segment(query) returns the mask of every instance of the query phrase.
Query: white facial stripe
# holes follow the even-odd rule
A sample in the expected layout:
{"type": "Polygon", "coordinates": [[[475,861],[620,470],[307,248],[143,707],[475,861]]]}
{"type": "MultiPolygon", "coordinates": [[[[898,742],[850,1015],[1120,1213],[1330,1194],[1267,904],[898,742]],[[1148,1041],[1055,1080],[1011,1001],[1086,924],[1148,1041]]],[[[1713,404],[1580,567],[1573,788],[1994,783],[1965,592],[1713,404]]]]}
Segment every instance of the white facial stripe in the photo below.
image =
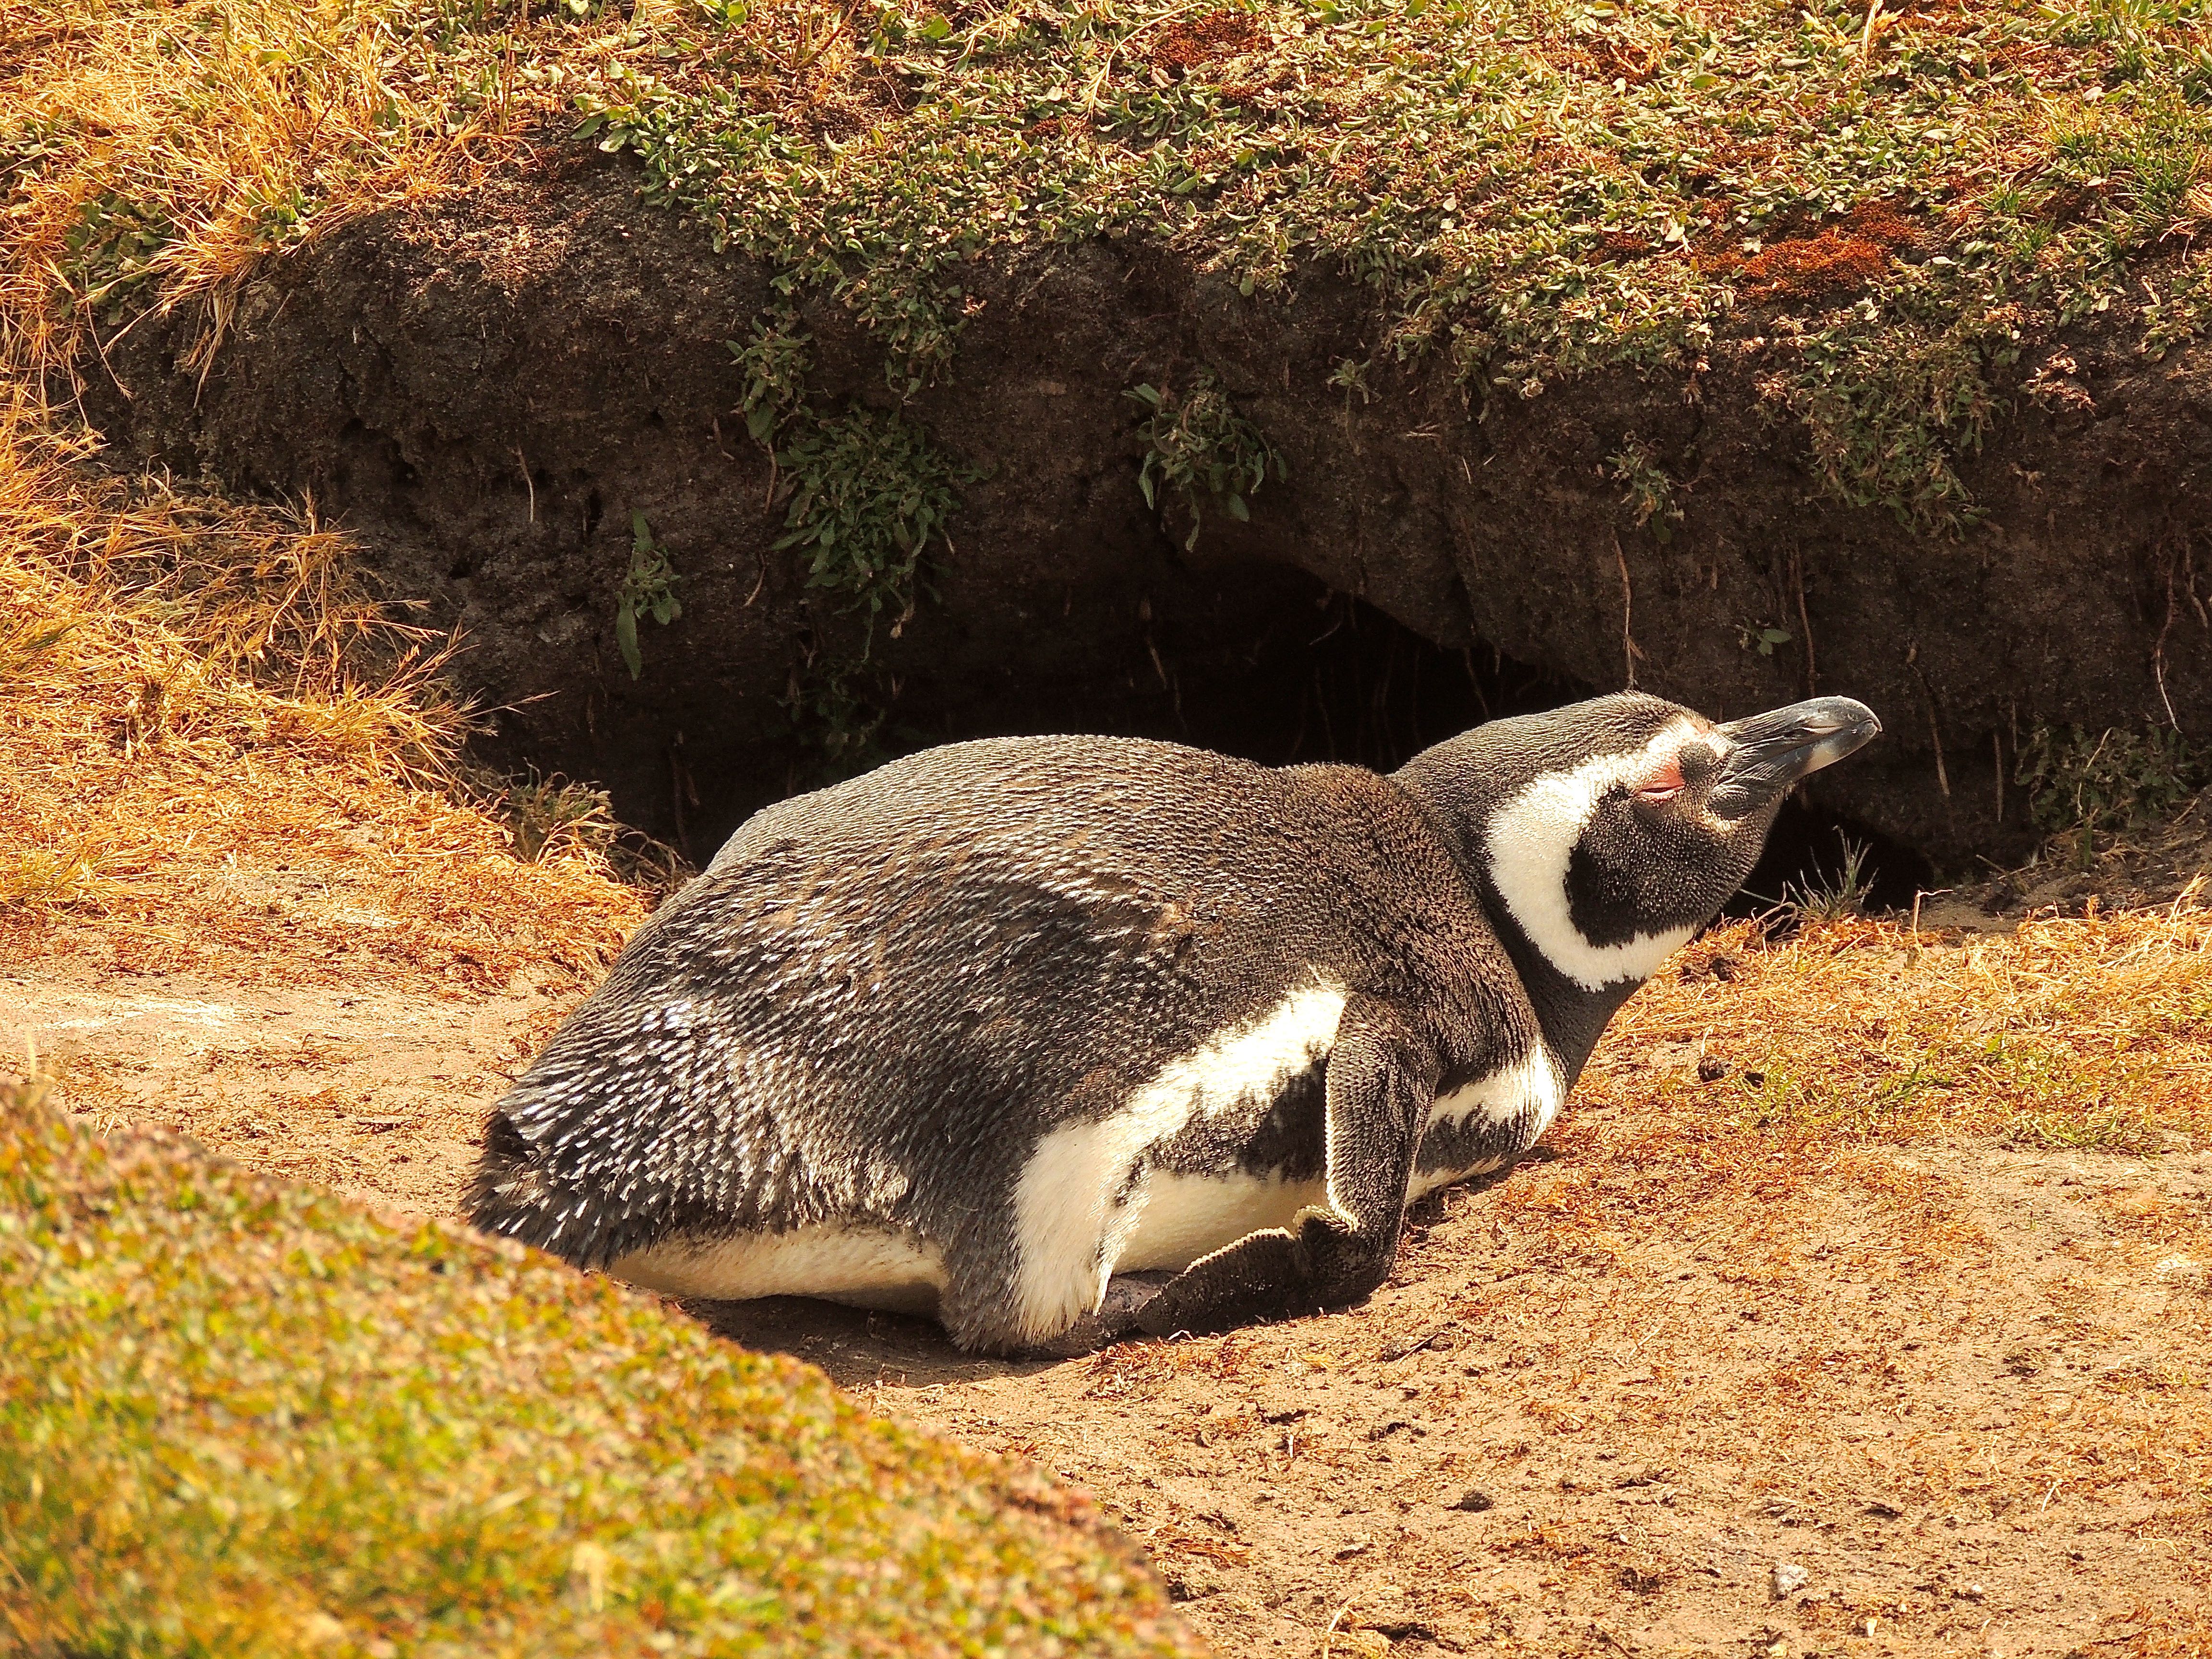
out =
{"type": "Polygon", "coordinates": [[[1491,878],[1516,922],[1549,963],[1573,982],[1591,992],[1623,981],[1648,979],[1694,930],[1687,926],[1602,946],[1591,943],[1573,924],[1565,884],[1571,855],[1603,795],[1615,787],[1634,788],[1679,754],[1699,733],[1693,721],[1684,716],[1668,724],[1640,750],[1599,757],[1571,769],[1539,776],[1505,803],[1492,817],[1486,836],[1486,856],[1491,878]]]}
{"type": "Polygon", "coordinates": [[[1346,998],[1341,987],[1316,984],[1293,993],[1258,1019],[1220,1034],[1197,1052],[1170,1060],[1109,1118],[1064,1126],[1042,1137],[1021,1174],[1015,1201],[1019,1262],[1017,1291],[1020,1337],[1032,1342],[1049,1340],[1082,1314],[1097,1310],[1118,1258],[1141,1225],[1150,1194],[1144,1182],[1119,1206],[1114,1201],[1142,1153],[1202,1115],[1216,1115],[1245,1098],[1267,1097],[1333,1048],[1346,998]]]}

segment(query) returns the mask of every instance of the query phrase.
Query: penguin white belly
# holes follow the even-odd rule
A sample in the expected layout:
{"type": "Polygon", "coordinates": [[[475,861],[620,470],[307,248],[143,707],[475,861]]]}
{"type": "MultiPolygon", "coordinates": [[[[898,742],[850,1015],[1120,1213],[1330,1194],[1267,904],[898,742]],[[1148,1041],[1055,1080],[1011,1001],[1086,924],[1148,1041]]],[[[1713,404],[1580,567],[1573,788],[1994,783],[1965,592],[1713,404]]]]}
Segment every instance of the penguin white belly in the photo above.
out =
{"type": "Polygon", "coordinates": [[[1556,1117],[1564,1101],[1564,1078],[1548,1048],[1539,1044],[1520,1060],[1432,1099],[1424,1134],[1443,1139],[1473,1125],[1488,1133],[1480,1134],[1483,1155],[1471,1162],[1449,1158],[1431,1168],[1418,1156],[1408,1192],[1408,1202],[1441,1188],[1495,1169],[1530,1149],[1556,1117]]]}
{"type": "Polygon", "coordinates": [[[666,1295],[737,1300],[777,1295],[803,1295],[900,1312],[932,1312],[947,1280],[942,1256],[934,1245],[901,1228],[831,1222],[770,1234],[749,1234],[708,1240],[672,1240],[619,1258],[607,1268],[611,1276],[666,1295]]]}
{"type": "Polygon", "coordinates": [[[1220,1177],[1155,1170],[1147,1180],[1140,1212],[1114,1265],[1115,1271],[1177,1270],[1259,1230],[1287,1227],[1301,1209],[1328,1202],[1325,1181],[1286,1181],[1277,1176],[1238,1173],[1220,1177]]]}
{"type": "MultiPolygon", "coordinates": [[[[1309,1068],[1333,1047],[1346,998],[1342,987],[1316,981],[1293,991],[1257,1017],[1218,1031],[1197,1048],[1168,1061],[1128,1096],[1121,1110],[1103,1118],[1064,1125],[1042,1136],[1021,1173],[1015,1196],[1015,1231],[1019,1256],[1014,1290],[1021,1340],[1040,1342],[1056,1335],[1075,1319],[1097,1310],[1116,1265],[1134,1267],[1126,1253],[1151,1209],[1145,1195],[1164,1179],[1161,1172],[1140,1170],[1146,1152],[1200,1118],[1218,1117],[1244,1102],[1273,1099],[1289,1079],[1309,1068]]],[[[1208,1189],[1193,1187],[1188,1203],[1178,1195],[1164,1209],[1160,1239],[1200,1226],[1188,1212],[1208,1189]]],[[[1246,1200],[1224,1182],[1214,1195],[1241,1205],[1246,1200]]]]}

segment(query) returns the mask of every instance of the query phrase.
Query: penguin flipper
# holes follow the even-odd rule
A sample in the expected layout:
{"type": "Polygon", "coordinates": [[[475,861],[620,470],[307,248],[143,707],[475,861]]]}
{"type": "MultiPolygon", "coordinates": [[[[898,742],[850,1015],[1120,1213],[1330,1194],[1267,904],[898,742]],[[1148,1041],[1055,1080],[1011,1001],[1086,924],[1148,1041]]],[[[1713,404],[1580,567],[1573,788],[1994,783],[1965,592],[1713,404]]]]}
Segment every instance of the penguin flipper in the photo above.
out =
{"type": "Polygon", "coordinates": [[[1221,1330],[1261,1317],[1303,1314],[1359,1301],[1382,1285],[1395,1258],[1416,1149],[1441,1067],[1434,1051],[1383,1006],[1358,999],[1348,1006],[1326,1072],[1327,1203],[1303,1210],[1288,1228],[1261,1229],[1193,1263],[1136,1311],[1137,1326],[1153,1335],[1221,1330]]]}

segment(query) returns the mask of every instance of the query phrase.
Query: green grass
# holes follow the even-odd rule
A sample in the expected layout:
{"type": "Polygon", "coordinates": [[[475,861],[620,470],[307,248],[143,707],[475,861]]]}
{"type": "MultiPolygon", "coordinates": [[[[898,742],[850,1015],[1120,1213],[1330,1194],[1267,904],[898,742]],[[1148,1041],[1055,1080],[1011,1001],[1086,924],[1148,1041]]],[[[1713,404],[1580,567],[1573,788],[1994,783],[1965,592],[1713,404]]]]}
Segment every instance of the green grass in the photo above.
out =
{"type": "Polygon", "coordinates": [[[442,1224],[388,1225],[324,1194],[258,1179],[179,1145],[97,1143],[16,1091],[0,1115],[0,1629],[10,1651],[52,1656],[291,1655],[1166,1654],[1191,1650],[1136,1555],[1087,1525],[1079,1502],[1008,1468],[866,1415],[811,1368],[720,1345],[646,1299],[442,1224]]]}
{"type": "Polygon", "coordinates": [[[2212,1066],[2212,914],[2186,903],[2091,919],[2035,919],[2002,936],[1919,933],[1907,920],[1850,915],[1850,906],[1813,904],[1789,939],[1769,943],[1759,921],[1729,923],[1693,948],[1729,965],[1726,975],[1706,973],[1691,952],[1678,972],[1657,975],[1621,1013],[1580,1086],[1585,1100],[1617,1105],[1655,1134],[1753,1133],[1838,1142],[1936,1142],[1977,1137],[2027,1147],[2089,1149],[2148,1155],[2206,1144],[2212,1133],[2212,1098],[2203,1085],[2212,1066]],[[1691,1043],[1706,1067],[1650,1069],[1655,1044],[1691,1043]]]}

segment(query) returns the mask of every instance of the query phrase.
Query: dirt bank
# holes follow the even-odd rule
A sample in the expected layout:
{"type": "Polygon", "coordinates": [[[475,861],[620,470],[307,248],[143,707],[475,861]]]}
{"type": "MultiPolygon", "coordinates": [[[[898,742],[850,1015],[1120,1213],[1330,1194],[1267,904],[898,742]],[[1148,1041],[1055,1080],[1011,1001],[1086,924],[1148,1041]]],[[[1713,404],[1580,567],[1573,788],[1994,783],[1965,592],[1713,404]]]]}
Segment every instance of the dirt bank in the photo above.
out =
{"type": "MultiPolygon", "coordinates": [[[[890,709],[878,747],[981,732],[1073,727],[1183,735],[1273,760],[1334,751],[1384,761],[1478,714],[1504,684],[1562,693],[1636,683],[1719,714],[1836,690],[1875,705],[1892,735],[1844,778],[1821,781],[1824,804],[1954,865],[2021,844],[2017,749],[2040,724],[2212,730],[2212,629],[2197,592],[2196,548],[2212,524],[2212,348],[2188,345],[2151,364],[2112,314],[2057,338],[2025,340],[1989,441],[1960,474],[1987,516],[1956,538],[1909,531],[1885,509],[1843,507],[1816,487],[1804,430],[1771,392],[1792,319],[1758,302],[1737,312],[1694,373],[1608,371],[1477,404],[1441,365],[1370,370],[1364,391],[1335,383],[1374,349],[1376,320],[1360,290],[1320,271],[1256,300],[1135,238],[978,260],[957,362],[903,406],[967,478],[924,595],[904,623],[860,612],[848,596],[807,586],[805,549],[783,548],[788,490],[738,411],[746,380],[732,351],[770,298],[765,276],[676,212],[642,205],[629,162],[552,146],[471,193],[362,220],[262,270],[204,382],[179,367],[198,312],[146,319],[112,349],[89,406],[144,459],[314,501],[362,533],[391,586],[466,631],[458,674],[498,715],[497,757],[608,781],[623,815],[703,851],[746,811],[819,775],[823,756],[890,709]],[[1139,385],[1188,388],[1207,370],[1281,459],[1239,524],[1216,509],[1188,550],[1187,510],[1145,503],[1139,385]],[[626,672],[614,636],[637,514],[680,572],[681,619],[641,624],[642,678],[626,672]],[[1616,459],[1640,443],[1682,516],[1640,527],[1616,459]]],[[[890,410],[882,357],[841,305],[801,304],[820,399],[890,410]]]]}

